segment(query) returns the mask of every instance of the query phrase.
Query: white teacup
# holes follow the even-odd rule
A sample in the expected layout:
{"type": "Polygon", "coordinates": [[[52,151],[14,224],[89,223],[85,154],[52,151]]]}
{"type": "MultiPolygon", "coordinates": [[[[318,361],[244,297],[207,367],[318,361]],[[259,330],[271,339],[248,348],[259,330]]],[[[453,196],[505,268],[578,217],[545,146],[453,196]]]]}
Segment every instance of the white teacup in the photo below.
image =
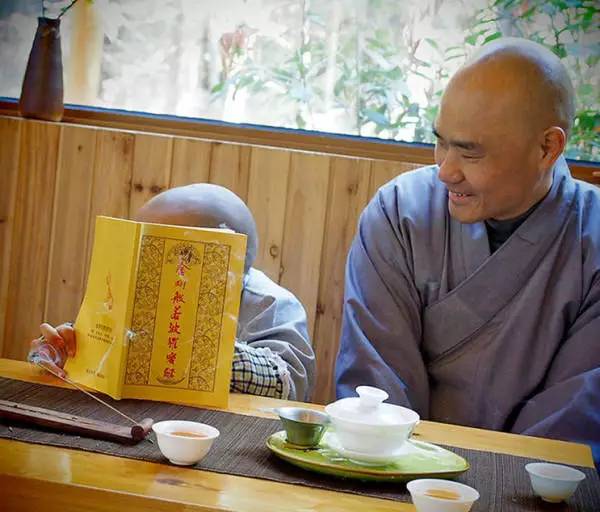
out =
{"type": "Polygon", "coordinates": [[[163,421],[155,423],[152,428],[156,434],[159,448],[163,455],[172,463],[178,465],[191,465],[195,464],[204,458],[209,451],[214,441],[219,435],[219,431],[215,428],[209,425],[197,422],[172,420],[170,421],[163,421]]]}
{"type": "Polygon", "coordinates": [[[525,467],[530,477],[532,487],[536,495],[540,496],[543,500],[552,503],[557,503],[567,500],[575,491],[581,481],[585,479],[585,474],[579,470],[563,465],[547,463],[529,463],[525,467]]]}
{"type": "Polygon", "coordinates": [[[469,512],[474,502],[479,499],[480,495],[476,490],[466,485],[456,482],[438,479],[420,479],[411,481],[406,485],[409,491],[417,512],[469,512]]]}
{"type": "Polygon", "coordinates": [[[336,435],[343,448],[356,454],[363,454],[371,456],[393,456],[398,453],[419,421],[419,415],[413,410],[395,405],[381,403],[389,397],[386,392],[377,388],[366,386],[360,386],[356,388],[359,397],[344,398],[328,405],[325,409],[330,418],[336,435]]]}

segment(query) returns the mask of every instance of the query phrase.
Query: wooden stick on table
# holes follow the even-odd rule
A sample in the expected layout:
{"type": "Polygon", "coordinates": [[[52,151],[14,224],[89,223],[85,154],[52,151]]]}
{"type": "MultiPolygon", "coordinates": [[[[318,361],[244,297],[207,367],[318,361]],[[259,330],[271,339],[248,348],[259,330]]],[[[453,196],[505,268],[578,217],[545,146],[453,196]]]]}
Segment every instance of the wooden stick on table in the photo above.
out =
{"type": "Polygon", "coordinates": [[[151,429],[153,420],[149,418],[144,419],[138,424],[128,427],[65,413],[4,400],[0,400],[0,420],[6,420],[34,425],[94,438],[129,444],[134,444],[144,439],[151,429]]]}

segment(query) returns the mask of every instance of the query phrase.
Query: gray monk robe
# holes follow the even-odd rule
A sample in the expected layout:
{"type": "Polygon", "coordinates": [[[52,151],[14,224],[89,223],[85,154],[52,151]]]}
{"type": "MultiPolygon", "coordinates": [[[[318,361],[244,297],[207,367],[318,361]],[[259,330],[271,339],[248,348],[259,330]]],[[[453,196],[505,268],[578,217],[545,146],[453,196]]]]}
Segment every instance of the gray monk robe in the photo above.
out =
{"type": "Polygon", "coordinates": [[[551,191],[502,246],[491,255],[484,223],[462,224],[448,215],[447,190],[437,177],[437,166],[429,167],[401,175],[380,189],[362,214],[359,229],[348,258],[343,326],[336,371],[338,397],[352,395],[357,384],[371,384],[389,391],[391,403],[405,404],[417,410],[424,419],[579,441],[594,445],[595,459],[600,459],[600,189],[573,179],[563,158],[556,163],[551,191]]]}
{"type": "Polygon", "coordinates": [[[232,390],[253,394],[293,400],[308,401],[312,392],[315,370],[315,358],[307,330],[307,318],[303,306],[292,293],[275,283],[259,270],[250,268],[244,279],[244,286],[240,306],[237,337],[232,368],[232,390]]]}

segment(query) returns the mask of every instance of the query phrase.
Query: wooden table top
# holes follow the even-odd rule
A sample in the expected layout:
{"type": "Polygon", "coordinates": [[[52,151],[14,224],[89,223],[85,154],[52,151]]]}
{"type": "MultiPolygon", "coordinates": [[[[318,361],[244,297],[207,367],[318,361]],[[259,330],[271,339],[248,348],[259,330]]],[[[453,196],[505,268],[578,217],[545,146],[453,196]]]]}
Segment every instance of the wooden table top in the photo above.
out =
{"type": "MultiPolygon", "coordinates": [[[[46,512],[126,510],[130,512],[147,511],[290,511],[304,510],[321,511],[413,511],[414,507],[409,504],[263,480],[196,470],[75,450],[0,439],[0,492],[5,511],[32,511],[37,504],[46,512]]],[[[459,447],[536,458],[567,464],[594,467],[590,448],[585,445],[422,421],[414,432],[423,440],[459,447]]],[[[235,413],[274,418],[269,409],[293,402],[232,393],[227,410],[235,413]]],[[[24,362],[0,359],[0,377],[64,387],[68,387],[57,379],[24,362]]],[[[323,409],[319,404],[301,404],[316,409],[323,409]]]]}

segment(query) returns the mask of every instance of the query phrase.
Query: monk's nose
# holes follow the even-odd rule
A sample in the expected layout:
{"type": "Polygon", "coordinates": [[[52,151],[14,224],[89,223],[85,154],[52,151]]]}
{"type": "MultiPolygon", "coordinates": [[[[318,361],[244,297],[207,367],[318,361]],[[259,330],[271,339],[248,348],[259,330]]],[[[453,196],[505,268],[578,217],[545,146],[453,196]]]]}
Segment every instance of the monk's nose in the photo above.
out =
{"type": "Polygon", "coordinates": [[[438,162],[439,170],[439,178],[443,183],[450,184],[459,184],[464,178],[459,160],[459,159],[451,147],[450,149],[444,152],[438,162]]]}

